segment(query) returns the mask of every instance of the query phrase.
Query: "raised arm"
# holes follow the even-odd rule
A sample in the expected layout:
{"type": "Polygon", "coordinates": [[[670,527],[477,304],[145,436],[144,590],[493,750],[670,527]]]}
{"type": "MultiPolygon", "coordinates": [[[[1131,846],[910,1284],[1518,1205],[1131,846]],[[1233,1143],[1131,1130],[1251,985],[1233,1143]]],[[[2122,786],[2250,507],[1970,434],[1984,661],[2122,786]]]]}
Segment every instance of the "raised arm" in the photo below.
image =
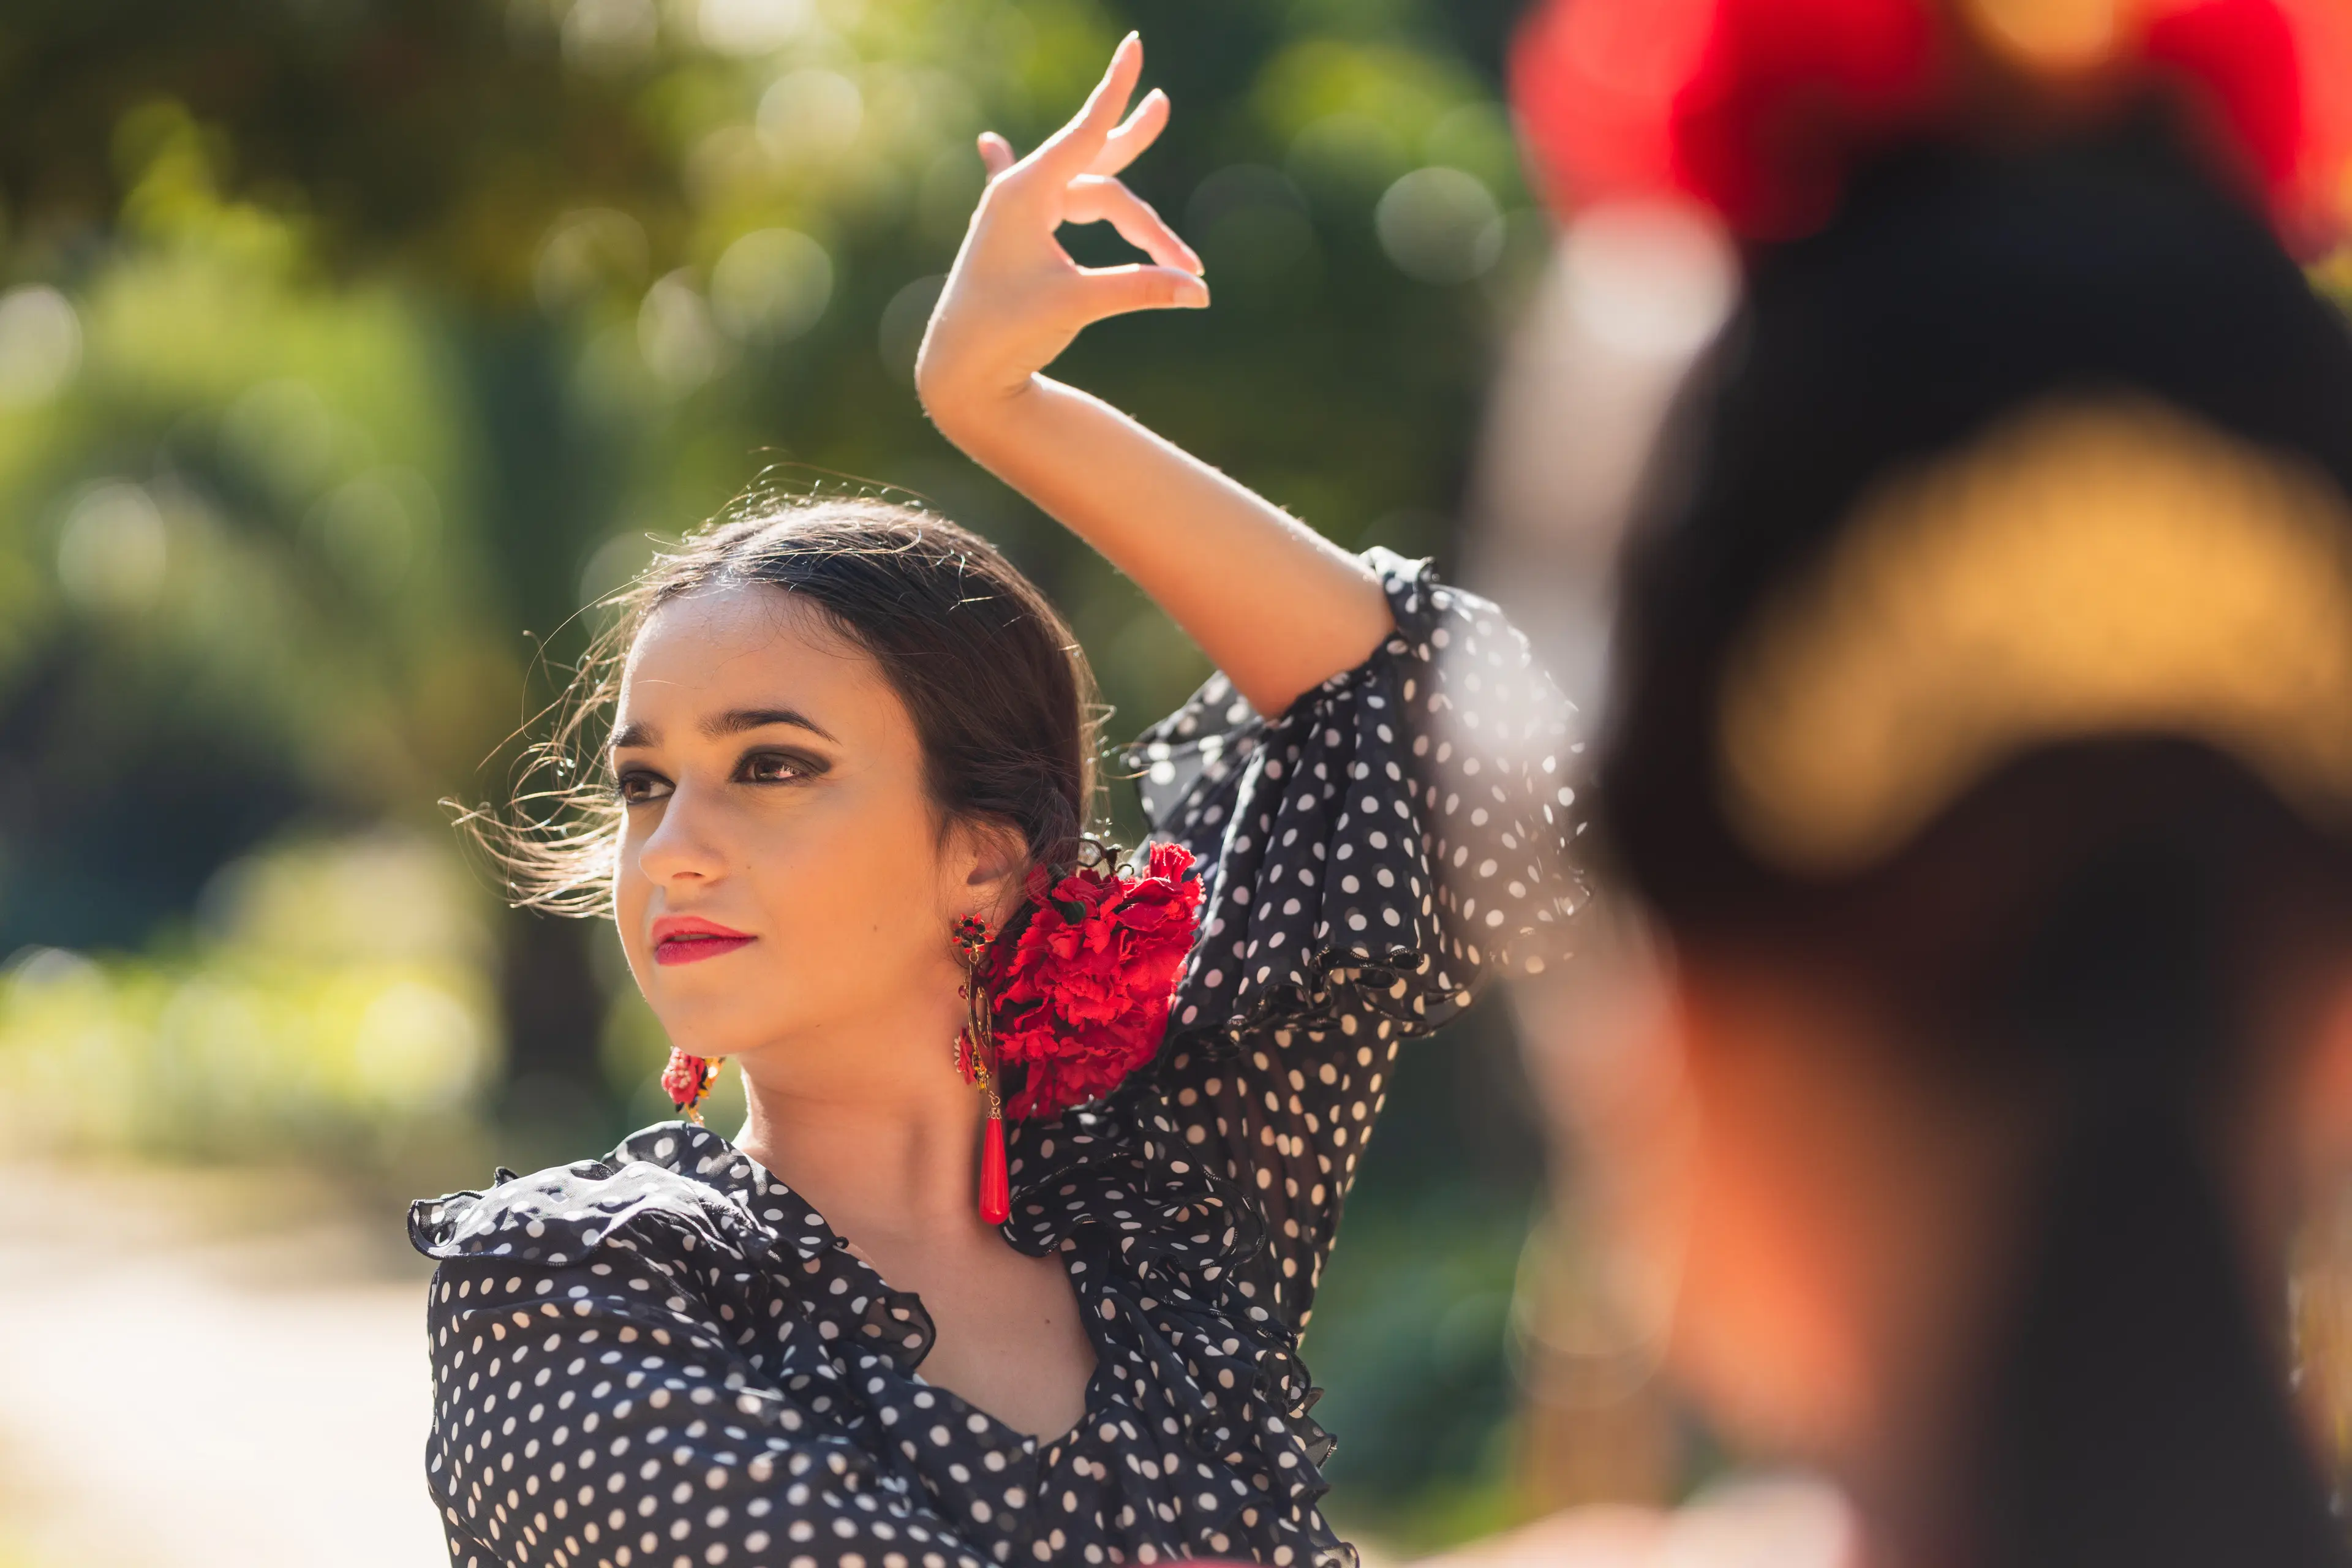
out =
{"type": "Polygon", "coordinates": [[[1139,39],[1128,36],[1081,113],[1023,160],[993,132],[980,139],[990,178],[921,347],[916,384],[927,412],[949,438],[1126,571],[1184,629],[1260,713],[1279,714],[1299,695],[1368,658],[1392,628],[1391,614],[1370,569],[1272,504],[1097,398],[1041,374],[1088,323],[1137,310],[1206,307],[1210,299],[1198,256],[1115,176],[1152,142],[1167,121],[1168,100],[1156,89],[1121,122],[1143,63],[1139,39]],[[1055,237],[1062,224],[1108,221],[1152,263],[1092,269],[1076,267],[1055,237]]]}

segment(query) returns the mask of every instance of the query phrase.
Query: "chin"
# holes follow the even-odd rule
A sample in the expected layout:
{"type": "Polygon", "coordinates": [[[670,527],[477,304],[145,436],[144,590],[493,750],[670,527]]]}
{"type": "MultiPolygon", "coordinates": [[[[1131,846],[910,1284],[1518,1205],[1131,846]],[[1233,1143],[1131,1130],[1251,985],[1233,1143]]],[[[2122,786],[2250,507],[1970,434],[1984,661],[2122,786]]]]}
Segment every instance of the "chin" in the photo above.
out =
{"type": "Polygon", "coordinates": [[[761,1009],[757,1016],[730,998],[669,1002],[651,1008],[668,1040],[679,1049],[708,1058],[732,1058],[745,1054],[773,1037],[777,1011],[772,1007],[761,1009]]]}

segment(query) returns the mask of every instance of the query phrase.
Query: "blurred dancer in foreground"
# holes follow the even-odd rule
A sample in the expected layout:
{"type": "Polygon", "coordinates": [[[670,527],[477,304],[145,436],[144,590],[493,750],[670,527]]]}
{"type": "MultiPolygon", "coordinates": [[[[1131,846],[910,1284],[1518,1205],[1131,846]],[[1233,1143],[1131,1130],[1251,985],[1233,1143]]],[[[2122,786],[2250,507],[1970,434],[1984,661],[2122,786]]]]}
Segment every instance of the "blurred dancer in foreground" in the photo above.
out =
{"type": "Polygon", "coordinates": [[[1674,196],[1706,205],[1747,244],[1745,303],[1687,389],[1625,567],[1599,790],[1612,872],[1646,907],[1662,949],[1659,1000],[1635,1044],[1650,1091],[1614,1121],[1624,1234],[1675,1284],[1669,1366],[1717,1425],[1749,1451],[1820,1465],[1851,1500],[1853,1526],[1831,1554],[1877,1565],[2335,1564],[2344,1552],[2289,1386],[2284,1263],[2292,1234],[2352,1156],[2352,339],[2290,254],[2318,233],[2335,175],[2339,12],[2255,1],[1927,7],[1913,0],[1646,5],[1585,0],[1540,12],[1523,37],[1516,87],[1538,153],[1569,201],[1674,196]]]}

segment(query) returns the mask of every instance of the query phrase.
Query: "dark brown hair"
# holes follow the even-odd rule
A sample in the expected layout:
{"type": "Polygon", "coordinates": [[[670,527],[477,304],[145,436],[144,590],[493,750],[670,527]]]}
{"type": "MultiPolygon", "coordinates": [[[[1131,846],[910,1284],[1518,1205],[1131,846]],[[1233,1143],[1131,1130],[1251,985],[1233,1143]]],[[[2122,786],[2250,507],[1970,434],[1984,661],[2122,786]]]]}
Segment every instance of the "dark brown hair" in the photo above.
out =
{"type": "Polygon", "coordinates": [[[1853,870],[1801,875],[1753,852],[1725,809],[1717,760],[1721,695],[1764,608],[1830,557],[1888,479],[1970,447],[2021,411],[2071,396],[2148,398],[2352,492],[2352,337],[2253,211],[2217,181],[2168,117],[2152,114],[2017,147],[1918,146],[1865,173],[1820,234],[1752,254],[1739,317],[1687,390],[1622,570],[1611,722],[1599,765],[1601,826],[1618,868],[1687,952],[1739,951],[1825,981],[1881,1012],[1886,1041],[1950,1103],[1970,1104],[2029,1171],[2011,1258],[1967,1351],[1980,1357],[1953,1465],[1968,1518],[1915,1520],[1931,1555],[1985,1568],[2337,1567],[2347,1560],[2274,1352],[2279,1247],[2248,1226],[2241,1109],[2284,1058],[2265,1017],[2352,952],[2352,842],[2301,816],[2244,760],[2168,726],[2040,740],[1987,773],[1907,843],[1853,870]]]}
{"type": "Polygon", "coordinates": [[[760,584],[801,599],[875,658],[907,708],[922,747],[928,792],[944,823],[993,821],[1019,830],[1033,861],[1059,874],[1076,860],[1097,804],[1098,705],[1090,668],[1071,631],[1038,589],[985,539],[919,508],[868,498],[802,498],[754,491],[665,552],[626,587],[601,603],[612,618],[593,640],[556,705],[553,732],[526,751],[509,807],[465,810],[459,818],[499,863],[513,903],[557,913],[588,916],[606,911],[623,811],[611,791],[604,752],[628,652],[649,617],[664,605],[708,588],[760,584]]]}

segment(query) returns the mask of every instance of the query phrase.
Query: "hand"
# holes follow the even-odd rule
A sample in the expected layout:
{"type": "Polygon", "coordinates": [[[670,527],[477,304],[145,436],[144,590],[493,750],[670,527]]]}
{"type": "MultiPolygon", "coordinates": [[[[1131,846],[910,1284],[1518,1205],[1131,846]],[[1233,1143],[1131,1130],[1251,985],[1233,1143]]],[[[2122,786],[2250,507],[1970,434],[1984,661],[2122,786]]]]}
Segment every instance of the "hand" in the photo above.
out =
{"type": "Polygon", "coordinates": [[[1019,396],[1087,324],[1138,310],[1204,307],[1210,300],[1200,258],[1150,206],[1114,177],[1154,141],[1168,121],[1169,100],[1157,88],[1121,122],[1141,69],[1142,47],[1131,33],[1117,47],[1104,77],[1077,115],[1023,160],[992,131],[978,139],[989,180],[918,353],[917,389],[927,412],[953,438],[995,405],[1019,396]],[[1055,238],[1063,223],[1109,222],[1124,239],[1150,257],[1151,263],[1088,269],[1076,264],[1055,238]]]}

